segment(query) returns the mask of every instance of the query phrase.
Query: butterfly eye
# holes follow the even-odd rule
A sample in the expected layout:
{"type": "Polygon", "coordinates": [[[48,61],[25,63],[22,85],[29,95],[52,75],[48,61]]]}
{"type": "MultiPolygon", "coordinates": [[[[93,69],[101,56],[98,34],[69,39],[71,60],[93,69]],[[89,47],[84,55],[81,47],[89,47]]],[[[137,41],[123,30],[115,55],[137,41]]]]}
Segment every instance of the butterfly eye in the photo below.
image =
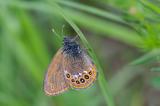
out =
{"type": "Polygon", "coordinates": [[[89,76],[88,75],[84,75],[85,80],[86,79],[89,79],[89,76]]]}
{"type": "Polygon", "coordinates": [[[84,83],[85,81],[82,77],[80,80],[81,83],[84,83]]]}
{"type": "Polygon", "coordinates": [[[66,75],[67,78],[70,78],[70,74],[68,72],[66,75]]]}

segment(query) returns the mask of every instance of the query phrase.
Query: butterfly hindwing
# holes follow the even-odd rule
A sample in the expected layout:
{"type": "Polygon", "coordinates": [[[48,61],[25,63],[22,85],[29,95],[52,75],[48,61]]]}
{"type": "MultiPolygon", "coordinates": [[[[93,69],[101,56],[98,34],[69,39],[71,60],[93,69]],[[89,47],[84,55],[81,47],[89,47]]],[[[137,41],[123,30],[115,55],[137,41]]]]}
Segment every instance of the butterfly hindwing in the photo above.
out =
{"type": "Polygon", "coordinates": [[[95,65],[94,65],[92,61],[87,54],[84,53],[80,56],[82,57],[73,57],[68,55],[67,54],[64,58],[63,64],[65,77],[67,81],[68,84],[73,88],[77,89],[81,89],[89,87],[96,79],[97,74],[95,65]]]}

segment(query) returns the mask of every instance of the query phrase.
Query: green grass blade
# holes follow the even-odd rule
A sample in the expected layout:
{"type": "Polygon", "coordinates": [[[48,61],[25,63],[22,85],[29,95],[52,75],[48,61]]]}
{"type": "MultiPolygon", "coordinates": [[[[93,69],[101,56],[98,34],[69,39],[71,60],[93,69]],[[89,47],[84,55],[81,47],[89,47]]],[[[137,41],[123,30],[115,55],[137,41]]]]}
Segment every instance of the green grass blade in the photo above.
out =
{"type": "Polygon", "coordinates": [[[157,6],[153,4],[146,0],[140,0],[140,2],[144,5],[148,7],[157,13],[160,14],[160,7],[157,6]]]}
{"type": "Polygon", "coordinates": [[[126,23],[121,19],[122,18],[118,16],[105,11],[94,7],[85,5],[80,3],[78,3],[71,1],[57,0],[56,2],[67,6],[70,7],[71,7],[81,10],[94,14],[108,19],[113,19],[111,20],[117,21],[122,23],[126,23]]]}
{"type": "MultiPolygon", "coordinates": [[[[108,36],[110,37],[118,40],[133,46],[140,47],[141,47],[143,41],[142,40],[139,34],[138,34],[134,31],[128,28],[126,28],[120,25],[109,22],[108,21],[93,17],[93,16],[85,14],[81,12],[65,8],[64,11],[65,13],[69,15],[72,20],[78,23],[84,27],[92,30],[96,32],[99,32],[101,36],[108,36]]],[[[18,2],[16,3],[11,4],[7,4],[5,5],[9,5],[21,8],[28,9],[46,12],[52,14],[58,14],[58,11],[54,11],[56,10],[55,7],[49,5],[45,3],[37,2],[18,2]],[[37,5],[41,5],[41,9],[39,6],[37,5]]]]}
{"type": "Polygon", "coordinates": [[[55,3],[56,4],[52,3],[55,8],[57,8],[57,9],[60,14],[72,27],[77,33],[85,46],[85,47],[89,48],[90,51],[89,52],[92,56],[94,61],[96,64],[100,74],[99,77],[99,84],[103,94],[108,105],[109,106],[115,106],[114,103],[113,97],[112,99],[110,92],[109,91],[109,90],[107,82],[104,77],[103,71],[100,67],[100,65],[97,59],[95,54],[89,44],[85,37],[78,27],[73,22],[68,16],[69,15],[66,15],[60,7],[55,3]]]}
{"type": "Polygon", "coordinates": [[[92,16],[87,15],[83,13],[72,10],[69,10],[65,9],[64,11],[76,22],[77,22],[84,27],[92,30],[96,32],[98,32],[105,35],[102,36],[107,36],[117,40],[121,41],[130,45],[139,47],[142,42],[142,40],[140,36],[135,32],[129,29],[113,23],[99,19],[92,16]]]}
{"type": "Polygon", "coordinates": [[[160,72],[160,67],[155,67],[150,70],[153,72],[160,72]]]}
{"type": "Polygon", "coordinates": [[[132,65],[139,65],[144,64],[152,60],[158,56],[160,56],[160,50],[154,50],[141,57],[129,64],[132,65]]]}

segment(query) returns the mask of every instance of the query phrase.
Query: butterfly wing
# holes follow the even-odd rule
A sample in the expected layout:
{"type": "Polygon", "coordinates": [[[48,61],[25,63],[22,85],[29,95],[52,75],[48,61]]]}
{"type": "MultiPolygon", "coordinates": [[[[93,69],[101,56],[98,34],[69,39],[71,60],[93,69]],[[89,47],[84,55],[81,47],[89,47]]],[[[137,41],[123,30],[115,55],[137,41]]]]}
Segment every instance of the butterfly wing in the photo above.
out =
{"type": "Polygon", "coordinates": [[[66,82],[64,77],[64,73],[62,65],[63,57],[62,50],[60,49],[56,54],[51,63],[49,66],[49,67],[45,76],[44,84],[44,88],[45,94],[50,95],[57,95],[68,90],[69,86],[66,82]]]}
{"type": "Polygon", "coordinates": [[[78,57],[75,57],[77,58],[68,55],[67,54],[64,58],[63,64],[65,76],[67,83],[73,88],[77,89],[81,89],[89,87],[96,79],[97,74],[95,65],[94,65],[92,61],[87,54],[83,53],[82,56],[78,57]]]}

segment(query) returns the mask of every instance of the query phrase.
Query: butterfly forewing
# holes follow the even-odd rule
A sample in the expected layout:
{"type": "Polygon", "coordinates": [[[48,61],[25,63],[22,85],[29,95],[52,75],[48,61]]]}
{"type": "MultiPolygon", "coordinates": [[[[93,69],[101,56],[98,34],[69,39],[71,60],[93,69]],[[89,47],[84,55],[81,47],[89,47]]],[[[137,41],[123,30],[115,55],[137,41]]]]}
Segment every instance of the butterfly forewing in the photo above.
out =
{"type": "Polygon", "coordinates": [[[60,93],[64,92],[64,91],[68,90],[69,86],[66,82],[64,76],[64,71],[62,66],[63,64],[63,58],[62,49],[59,49],[52,61],[48,68],[45,78],[44,83],[44,90],[47,95],[58,95],[60,93]]]}
{"type": "Polygon", "coordinates": [[[80,57],[74,57],[67,55],[64,57],[63,66],[65,77],[67,81],[67,82],[72,88],[79,89],[86,88],[90,86],[96,79],[97,74],[95,65],[93,63],[87,54],[83,53],[80,57]]]}

